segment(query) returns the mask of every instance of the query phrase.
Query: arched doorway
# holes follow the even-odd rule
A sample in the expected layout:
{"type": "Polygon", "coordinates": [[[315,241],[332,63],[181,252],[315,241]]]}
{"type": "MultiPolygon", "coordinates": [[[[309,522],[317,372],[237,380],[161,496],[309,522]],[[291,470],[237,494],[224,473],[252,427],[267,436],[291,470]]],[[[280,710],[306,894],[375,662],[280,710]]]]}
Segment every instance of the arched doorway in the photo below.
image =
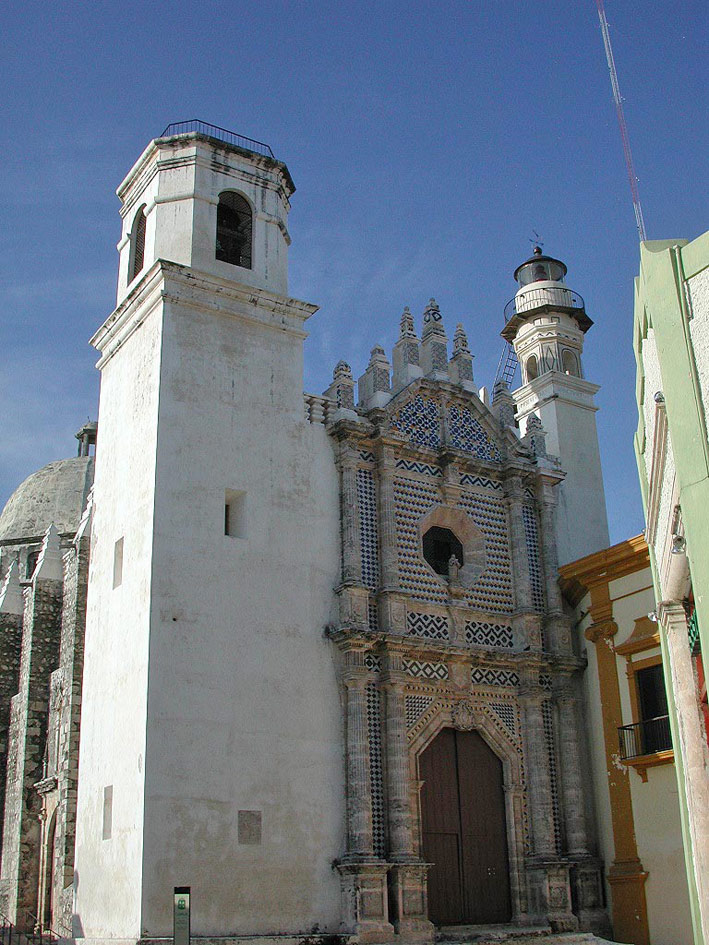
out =
{"type": "Polygon", "coordinates": [[[429,918],[437,925],[498,923],[511,920],[511,906],[502,762],[478,733],[444,728],[419,756],[419,774],[422,781],[421,802],[423,859],[432,865],[428,875],[429,918]]]}

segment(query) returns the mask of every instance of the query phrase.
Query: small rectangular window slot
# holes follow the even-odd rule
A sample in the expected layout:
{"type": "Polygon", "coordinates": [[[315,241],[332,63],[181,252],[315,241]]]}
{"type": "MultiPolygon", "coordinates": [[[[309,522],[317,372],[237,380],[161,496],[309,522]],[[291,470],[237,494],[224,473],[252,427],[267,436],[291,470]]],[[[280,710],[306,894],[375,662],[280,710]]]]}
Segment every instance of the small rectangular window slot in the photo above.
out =
{"type": "Polygon", "coordinates": [[[246,538],[247,533],[246,512],[246,491],[225,490],[224,518],[224,534],[231,537],[246,538]]]}
{"type": "Polygon", "coordinates": [[[112,833],[112,815],[113,793],[113,785],[104,786],[103,799],[102,839],[105,840],[111,839],[112,833]]]}
{"type": "Polygon", "coordinates": [[[113,574],[113,588],[116,588],[121,585],[123,572],[123,560],[124,538],[122,537],[115,542],[114,549],[113,574]]]}

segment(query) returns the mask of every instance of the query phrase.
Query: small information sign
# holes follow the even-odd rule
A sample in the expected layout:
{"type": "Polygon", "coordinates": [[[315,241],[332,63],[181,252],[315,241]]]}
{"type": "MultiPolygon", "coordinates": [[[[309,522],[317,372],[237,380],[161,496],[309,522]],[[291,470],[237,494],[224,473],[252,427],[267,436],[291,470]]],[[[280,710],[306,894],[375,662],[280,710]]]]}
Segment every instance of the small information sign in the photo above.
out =
{"type": "Polygon", "coordinates": [[[189,945],[190,941],[190,887],[174,887],[174,904],[173,908],[174,926],[174,945],[189,945]]]}

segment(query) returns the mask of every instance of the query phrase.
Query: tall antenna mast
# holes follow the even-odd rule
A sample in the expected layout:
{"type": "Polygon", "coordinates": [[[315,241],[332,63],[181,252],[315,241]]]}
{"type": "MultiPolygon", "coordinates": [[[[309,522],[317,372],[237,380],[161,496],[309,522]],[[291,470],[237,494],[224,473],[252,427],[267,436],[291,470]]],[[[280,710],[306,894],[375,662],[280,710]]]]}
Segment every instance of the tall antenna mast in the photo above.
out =
{"type": "Polygon", "coordinates": [[[610,74],[613,95],[621,134],[626,165],[628,173],[637,228],[641,242],[646,240],[646,233],[637,183],[638,179],[635,173],[620,91],[603,0],[596,0],[607,61],[610,74]]]}

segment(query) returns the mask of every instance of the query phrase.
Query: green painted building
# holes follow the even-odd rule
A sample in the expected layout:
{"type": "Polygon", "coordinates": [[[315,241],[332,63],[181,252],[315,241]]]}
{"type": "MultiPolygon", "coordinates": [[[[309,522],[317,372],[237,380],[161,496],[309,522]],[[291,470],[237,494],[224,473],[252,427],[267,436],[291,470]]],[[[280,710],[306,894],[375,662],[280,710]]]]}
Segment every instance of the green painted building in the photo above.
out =
{"type": "Polygon", "coordinates": [[[679,793],[695,940],[700,945],[709,945],[709,717],[704,670],[709,668],[709,439],[707,421],[709,410],[709,231],[693,241],[673,240],[642,242],[640,249],[640,271],[635,283],[634,346],[637,363],[637,398],[639,419],[635,447],[647,525],[646,532],[654,580],[679,793]]]}

